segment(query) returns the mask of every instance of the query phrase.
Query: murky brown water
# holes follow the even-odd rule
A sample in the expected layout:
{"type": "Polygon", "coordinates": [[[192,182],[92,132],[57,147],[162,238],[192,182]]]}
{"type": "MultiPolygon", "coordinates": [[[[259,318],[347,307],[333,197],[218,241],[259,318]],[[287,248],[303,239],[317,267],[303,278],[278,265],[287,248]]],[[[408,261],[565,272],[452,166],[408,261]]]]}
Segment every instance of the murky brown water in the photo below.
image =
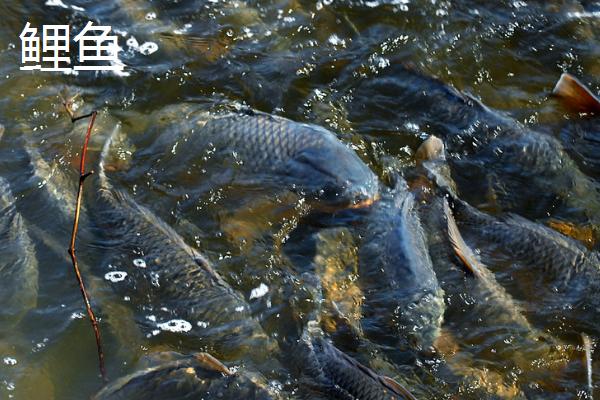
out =
{"type": "MultiPolygon", "coordinates": [[[[110,165],[113,181],[147,207],[214,263],[217,272],[249,305],[249,311],[271,338],[281,338],[291,329],[287,317],[303,318],[315,311],[309,300],[315,275],[321,282],[323,295],[336,302],[352,327],[360,325],[364,294],[357,281],[359,241],[352,236],[353,217],[328,224],[329,214],[307,215],[310,205],[299,195],[245,186],[221,185],[213,173],[219,165],[179,165],[172,154],[185,152],[186,144],[177,139],[195,129],[193,122],[203,110],[243,106],[328,128],[353,149],[385,183],[394,171],[406,172],[414,168],[413,152],[429,133],[448,139],[473,133],[474,141],[463,148],[449,146],[456,160],[468,159],[469,150],[487,143],[479,127],[498,123],[470,118],[447,107],[443,96],[428,96],[443,85],[425,78],[431,76],[481,101],[510,126],[517,121],[536,133],[561,139],[574,162],[562,168],[577,168],[577,189],[570,197],[583,200],[558,204],[550,190],[564,184],[557,179],[533,185],[508,173],[507,192],[498,191],[504,209],[553,227],[584,226],[579,238],[592,248],[600,228],[600,156],[598,120],[578,120],[548,96],[563,70],[576,75],[596,93],[600,93],[600,1],[450,1],[428,0],[318,1],[80,0],[15,2],[0,0],[0,123],[6,128],[0,144],[0,176],[8,181],[30,242],[0,237],[0,245],[7,254],[30,252],[27,266],[37,266],[38,276],[28,271],[26,279],[36,280],[22,302],[24,310],[17,322],[0,326],[0,397],[19,399],[86,399],[100,389],[95,344],[67,254],[78,161],[86,120],[72,125],[63,111],[59,93],[79,94],[75,103],[81,113],[96,108],[99,112],[90,147],[90,166],[95,169],[102,144],[118,125],[128,141],[120,148],[132,152],[110,165]],[[20,33],[25,24],[69,24],[75,33],[90,20],[111,27],[120,35],[121,59],[126,65],[123,75],[82,72],[75,76],[49,72],[20,71],[20,33]],[[568,143],[587,135],[592,146],[568,148],[568,143]],[[138,46],[153,42],[159,50],[147,55],[138,46]]],[[[325,316],[323,325],[340,346],[369,366],[410,386],[418,397],[481,398],[487,392],[490,398],[586,398],[588,390],[580,333],[587,332],[595,341],[600,335],[585,323],[586,315],[555,304],[540,291],[538,270],[512,272],[513,260],[496,257],[491,269],[524,311],[535,331],[560,343],[550,355],[521,344],[510,346],[497,326],[485,332],[485,316],[465,311],[475,301],[458,269],[444,271],[448,263],[430,252],[441,286],[451,285],[437,354],[410,357],[380,348],[354,349],[334,318],[325,316]]],[[[93,177],[89,179],[78,247],[82,266],[101,323],[110,380],[133,371],[136,361],[146,353],[170,349],[185,353],[207,350],[231,366],[260,366],[271,389],[291,398],[297,385],[292,374],[284,371],[285,357],[274,350],[258,362],[236,348],[222,349],[156,328],[166,318],[159,299],[126,297],[104,275],[111,270],[131,267],[109,264],[115,245],[95,230],[93,177]]],[[[460,194],[477,207],[485,203],[489,193],[486,179],[458,172],[460,194]]],[[[595,355],[593,382],[600,378],[595,355]]]]}

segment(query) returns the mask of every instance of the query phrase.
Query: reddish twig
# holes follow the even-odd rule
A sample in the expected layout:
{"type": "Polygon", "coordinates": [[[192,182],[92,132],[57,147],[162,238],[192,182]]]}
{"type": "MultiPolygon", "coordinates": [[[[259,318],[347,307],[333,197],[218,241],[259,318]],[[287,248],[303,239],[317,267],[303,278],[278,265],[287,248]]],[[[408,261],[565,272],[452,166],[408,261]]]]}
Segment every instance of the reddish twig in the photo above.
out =
{"type": "Polygon", "coordinates": [[[74,270],[81,292],[86,308],[88,316],[92,325],[94,332],[96,341],[100,372],[104,381],[106,381],[106,373],[104,363],[104,354],[102,348],[101,338],[97,320],[91,306],[88,293],[85,287],[83,279],[78,266],[75,245],[79,222],[81,203],[83,192],[83,184],[86,178],[94,173],[92,171],[85,173],[85,162],[89,141],[97,113],[98,112],[94,111],[88,115],[80,117],[74,117],[69,103],[65,102],[64,104],[73,122],[78,120],[87,116],[91,117],[87,130],[82,150],[80,163],[78,192],[77,193],[75,213],[70,245],[68,251],[72,261],[74,270]]]}

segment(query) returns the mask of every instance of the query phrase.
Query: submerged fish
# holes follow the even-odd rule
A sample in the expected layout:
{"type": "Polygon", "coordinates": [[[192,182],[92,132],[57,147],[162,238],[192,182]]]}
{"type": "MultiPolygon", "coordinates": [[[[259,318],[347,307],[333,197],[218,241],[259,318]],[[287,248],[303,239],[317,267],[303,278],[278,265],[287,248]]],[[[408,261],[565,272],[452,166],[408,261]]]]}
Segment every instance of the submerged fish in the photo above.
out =
{"type": "Polygon", "coordinates": [[[308,327],[304,332],[292,355],[302,376],[300,382],[302,391],[311,399],[375,400],[392,399],[399,399],[414,400],[415,398],[409,391],[393,379],[380,375],[343,353],[329,342],[318,328],[308,327]]]}
{"type": "Polygon", "coordinates": [[[0,311],[1,329],[6,328],[17,322],[28,310],[36,307],[38,292],[38,261],[36,257],[34,246],[22,217],[16,208],[16,202],[8,182],[0,176],[0,271],[3,282],[3,289],[0,293],[0,303],[2,307],[0,311]]]}
{"type": "Polygon", "coordinates": [[[314,237],[316,244],[314,261],[315,273],[319,279],[323,297],[323,313],[321,319],[324,329],[331,334],[340,329],[349,329],[351,333],[360,333],[361,306],[363,299],[363,294],[359,286],[358,273],[358,263],[357,248],[354,242],[351,230],[346,228],[321,229],[314,237]]]}
{"type": "MultiPolygon", "coordinates": [[[[333,133],[319,126],[295,122],[284,118],[252,111],[222,115],[217,115],[198,122],[199,128],[181,140],[181,148],[177,149],[174,156],[166,161],[175,168],[212,168],[228,183],[282,187],[308,196],[329,206],[356,207],[373,202],[378,193],[378,179],[354,151],[339,141],[333,133]]],[[[168,169],[164,169],[167,176],[173,173],[168,169]]]]}
{"type": "Polygon", "coordinates": [[[399,178],[395,188],[383,196],[381,200],[372,207],[363,226],[359,228],[362,234],[361,246],[359,252],[359,284],[364,294],[362,329],[368,337],[375,343],[387,345],[406,350],[408,346],[420,349],[429,349],[438,334],[443,319],[444,307],[443,292],[438,283],[427,248],[426,240],[417,212],[413,195],[407,190],[405,182],[399,178]]]}
{"type": "Polygon", "coordinates": [[[116,255],[108,260],[107,278],[112,280],[117,291],[124,292],[148,311],[146,323],[152,324],[156,334],[162,330],[185,333],[185,337],[195,339],[208,346],[213,346],[222,354],[233,355],[247,350],[259,358],[269,352],[271,343],[256,320],[251,316],[248,303],[223,280],[204,256],[186,244],[178,234],[147,208],[135,202],[129,194],[113,186],[106,175],[105,167],[111,144],[120,130],[118,126],[107,141],[101,155],[97,201],[93,216],[106,239],[107,252],[116,255]]]}
{"type": "Polygon", "coordinates": [[[267,400],[280,398],[276,395],[272,395],[266,388],[266,383],[261,381],[257,376],[241,371],[233,372],[229,368],[207,353],[198,353],[186,356],[176,353],[162,353],[154,356],[153,364],[136,372],[121,378],[110,384],[93,397],[94,400],[128,400],[141,399],[146,400],[157,399],[206,399],[210,398],[228,400],[246,399],[251,400],[267,400]]]}

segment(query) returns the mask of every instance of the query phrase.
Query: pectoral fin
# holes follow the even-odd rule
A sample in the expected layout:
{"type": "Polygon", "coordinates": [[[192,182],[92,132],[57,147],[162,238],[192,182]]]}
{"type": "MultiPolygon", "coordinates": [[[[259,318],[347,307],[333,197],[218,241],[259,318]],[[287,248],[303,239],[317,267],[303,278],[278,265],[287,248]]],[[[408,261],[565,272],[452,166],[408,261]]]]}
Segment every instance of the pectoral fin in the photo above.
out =
{"type": "Polygon", "coordinates": [[[381,377],[383,384],[399,394],[401,394],[405,399],[410,400],[416,400],[416,397],[410,393],[407,389],[395,380],[391,378],[386,376],[381,377]]]}
{"type": "Polygon", "coordinates": [[[201,363],[205,368],[219,372],[226,376],[234,375],[232,371],[220,361],[208,353],[202,352],[203,353],[198,353],[194,355],[197,361],[201,363]]]}
{"type": "Polygon", "coordinates": [[[586,86],[573,76],[567,73],[563,73],[554,88],[552,94],[557,97],[570,109],[577,112],[591,113],[600,114],[600,99],[589,90],[586,86]]]}
{"type": "Polygon", "coordinates": [[[456,255],[470,273],[479,278],[482,278],[483,274],[483,268],[475,255],[465,242],[461,235],[451,210],[446,199],[444,199],[444,211],[447,221],[448,236],[451,244],[456,255]]]}

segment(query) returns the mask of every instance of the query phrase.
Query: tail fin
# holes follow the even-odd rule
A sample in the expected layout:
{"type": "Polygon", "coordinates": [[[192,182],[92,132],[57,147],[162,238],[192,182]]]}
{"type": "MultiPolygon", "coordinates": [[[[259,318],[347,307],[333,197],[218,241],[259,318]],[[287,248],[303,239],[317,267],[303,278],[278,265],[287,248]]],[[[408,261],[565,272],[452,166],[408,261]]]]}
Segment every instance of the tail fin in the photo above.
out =
{"type": "Polygon", "coordinates": [[[562,100],[568,108],[578,112],[593,113],[600,114],[600,99],[591,92],[586,86],[573,76],[567,73],[563,73],[554,88],[552,94],[562,100]]]}
{"type": "Polygon", "coordinates": [[[449,240],[457,257],[458,257],[468,271],[478,278],[482,278],[483,274],[483,267],[477,257],[465,242],[461,235],[449,205],[447,199],[444,199],[444,211],[447,221],[447,225],[449,240]]]}

